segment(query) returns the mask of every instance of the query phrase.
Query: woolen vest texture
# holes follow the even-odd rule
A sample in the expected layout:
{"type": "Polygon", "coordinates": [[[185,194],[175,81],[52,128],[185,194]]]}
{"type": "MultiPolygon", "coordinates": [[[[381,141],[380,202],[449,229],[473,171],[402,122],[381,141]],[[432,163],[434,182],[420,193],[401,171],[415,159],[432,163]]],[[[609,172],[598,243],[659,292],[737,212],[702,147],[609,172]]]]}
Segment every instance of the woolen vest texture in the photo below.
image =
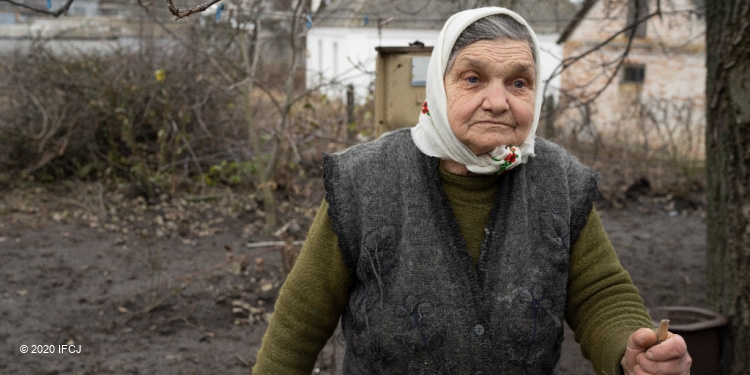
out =
{"type": "Polygon", "coordinates": [[[342,325],[347,344],[344,362],[344,374],[555,374],[561,350],[570,248],[578,238],[592,208],[597,188],[597,176],[558,146],[542,139],[537,140],[536,156],[526,164],[502,175],[483,241],[476,271],[472,266],[460,229],[440,182],[437,158],[425,156],[414,144],[407,128],[386,134],[376,141],[356,146],[342,152],[324,157],[324,180],[330,216],[346,265],[354,280],[342,325]]]}

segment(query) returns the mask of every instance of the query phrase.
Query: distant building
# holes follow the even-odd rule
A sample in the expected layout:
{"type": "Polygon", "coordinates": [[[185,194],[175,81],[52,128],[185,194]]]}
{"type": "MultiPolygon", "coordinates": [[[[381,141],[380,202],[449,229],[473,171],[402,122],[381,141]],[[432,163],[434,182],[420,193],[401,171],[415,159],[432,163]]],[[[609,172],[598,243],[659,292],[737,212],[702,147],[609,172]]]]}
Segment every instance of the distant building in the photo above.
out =
{"type": "Polygon", "coordinates": [[[568,67],[561,75],[561,104],[566,108],[556,119],[556,129],[581,139],[598,139],[667,152],[672,156],[690,154],[700,157],[703,152],[705,121],[705,35],[704,0],[587,0],[559,39],[565,60],[572,61],[588,51],[593,51],[568,67]],[[661,14],[649,17],[661,4],[661,14]],[[625,59],[620,58],[629,45],[630,50],[625,59]],[[636,20],[649,18],[640,24],[636,20]],[[632,30],[632,41],[627,37],[632,30]]]}
{"type": "MultiPolygon", "coordinates": [[[[444,23],[452,14],[464,9],[463,1],[398,0],[384,1],[351,0],[333,0],[321,2],[319,11],[309,19],[310,30],[307,35],[307,88],[325,85],[323,91],[336,96],[343,96],[347,85],[353,84],[358,102],[364,100],[374,89],[375,76],[376,47],[406,47],[416,42],[422,43],[426,46],[433,46],[444,23]]],[[[543,77],[547,77],[559,62],[562,48],[555,43],[561,31],[569,22],[579,7],[567,0],[526,0],[511,2],[516,4],[514,10],[526,19],[537,34],[540,43],[543,77]]],[[[509,1],[484,1],[488,5],[503,5],[509,1]]]]}
{"type": "MultiPolygon", "coordinates": [[[[54,17],[21,6],[0,2],[0,54],[9,53],[26,48],[37,42],[42,42],[52,51],[61,53],[92,52],[103,52],[112,51],[122,47],[137,47],[144,35],[157,38],[165,34],[162,29],[141,22],[142,12],[135,3],[113,0],[75,0],[67,11],[58,17],[54,17]]],[[[51,0],[49,9],[45,1],[15,0],[20,4],[37,7],[43,10],[56,11],[65,4],[66,0],[51,0]]],[[[155,8],[166,13],[166,7],[155,8]]],[[[169,24],[172,29],[180,26],[175,24],[169,24]]]]}

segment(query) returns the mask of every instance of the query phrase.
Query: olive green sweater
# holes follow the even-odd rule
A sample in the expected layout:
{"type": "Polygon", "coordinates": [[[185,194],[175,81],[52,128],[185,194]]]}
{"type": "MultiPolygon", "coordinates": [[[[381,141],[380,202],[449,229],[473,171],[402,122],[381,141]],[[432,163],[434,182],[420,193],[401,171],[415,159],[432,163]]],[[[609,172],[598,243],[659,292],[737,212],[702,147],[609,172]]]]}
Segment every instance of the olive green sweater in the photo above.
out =
{"type": "MultiPolygon", "coordinates": [[[[327,203],[323,200],[296,264],[281,289],[272,319],[264,338],[253,373],[257,375],[272,374],[286,375],[311,373],[319,353],[334,331],[345,308],[352,279],[348,272],[337,244],[337,238],[331,227],[327,203]]],[[[579,238],[571,250],[566,318],[585,357],[589,359],[598,374],[620,374],[620,362],[629,335],[639,328],[653,326],[642,301],[628,274],[622,267],[606,234],[596,211],[592,210],[579,238]]],[[[440,167],[440,175],[443,187],[450,201],[474,265],[479,257],[480,247],[497,188],[497,176],[461,176],[452,174],[440,167]]]]}

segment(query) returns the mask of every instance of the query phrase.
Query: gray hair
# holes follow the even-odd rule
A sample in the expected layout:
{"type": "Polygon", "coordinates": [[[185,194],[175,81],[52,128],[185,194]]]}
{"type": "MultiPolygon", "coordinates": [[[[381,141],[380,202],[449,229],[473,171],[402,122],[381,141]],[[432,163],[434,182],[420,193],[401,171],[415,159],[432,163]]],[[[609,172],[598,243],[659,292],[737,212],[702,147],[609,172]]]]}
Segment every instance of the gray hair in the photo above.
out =
{"type": "Polygon", "coordinates": [[[522,24],[509,15],[503,14],[495,14],[480,19],[474,22],[461,32],[454,44],[450,53],[446,68],[446,72],[450,69],[458,52],[473,43],[482,40],[507,39],[521,41],[528,41],[534,62],[537,62],[536,50],[533,38],[528,29],[522,24]]]}

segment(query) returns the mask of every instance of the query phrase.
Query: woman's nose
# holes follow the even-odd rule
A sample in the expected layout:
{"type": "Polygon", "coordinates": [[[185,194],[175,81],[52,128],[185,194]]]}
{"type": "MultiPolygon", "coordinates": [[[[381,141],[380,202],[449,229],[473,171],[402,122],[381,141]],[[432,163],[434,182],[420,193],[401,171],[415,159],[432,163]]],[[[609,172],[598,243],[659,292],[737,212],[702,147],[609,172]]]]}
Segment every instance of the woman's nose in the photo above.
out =
{"type": "Polygon", "coordinates": [[[507,98],[507,92],[504,83],[500,82],[494,82],[487,86],[484,93],[484,97],[482,107],[484,110],[492,112],[494,114],[498,114],[504,112],[509,108],[507,98]]]}

